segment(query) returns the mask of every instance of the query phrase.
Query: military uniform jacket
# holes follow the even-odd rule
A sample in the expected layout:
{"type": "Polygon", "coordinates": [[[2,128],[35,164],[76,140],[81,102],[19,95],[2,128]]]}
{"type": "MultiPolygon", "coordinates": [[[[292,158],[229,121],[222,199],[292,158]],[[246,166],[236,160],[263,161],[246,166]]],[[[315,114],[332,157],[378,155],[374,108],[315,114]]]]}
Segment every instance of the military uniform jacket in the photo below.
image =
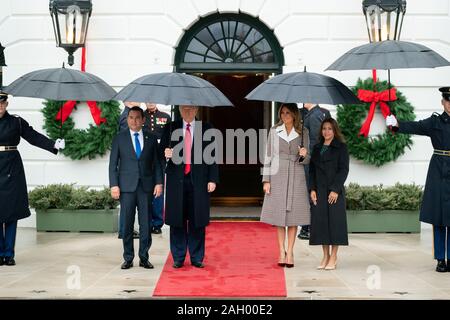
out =
{"type": "MultiPolygon", "coordinates": [[[[219,179],[218,165],[216,162],[210,163],[206,163],[203,158],[204,150],[215,141],[203,141],[202,137],[206,130],[213,128],[210,124],[196,120],[193,136],[193,140],[191,156],[191,175],[194,192],[194,209],[195,211],[194,224],[196,228],[207,226],[210,220],[210,194],[207,190],[207,186],[209,182],[218,183],[219,179]],[[196,162],[194,157],[200,157],[201,161],[196,162]],[[197,155],[193,154],[198,151],[197,155]]],[[[165,214],[165,224],[175,227],[182,227],[184,223],[183,198],[184,163],[175,164],[173,161],[169,160],[165,169],[166,177],[166,192],[165,197],[166,201],[165,214]]],[[[160,143],[161,157],[164,157],[164,152],[165,148],[173,148],[180,143],[184,143],[182,137],[175,141],[171,141],[172,132],[183,127],[183,120],[174,121],[171,125],[166,126],[160,143]]]]}
{"type": "MultiPolygon", "coordinates": [[[[30,214],[26,182],[23,164],[20,154],[17,150],[12,151],[0,151],[0,223],[11,222],[28,217],[30,214]]],[[[33,145],[56,154],[57,150],[53,148],[55,142],[37,132],[23,119],[19,117],[13,116],[6,112],[4,116],[0,119],[0,146],[18,146],[21,137],[33,145]]]]}
{"type": "MultiPolygon", "coordinates": [[[[450,226],[450,157],[433,154],[429,166],[420,213],[420,221],[432,224],[438,226],[450,226]]],[[[443,150],[450,150],[450,117],[445,111],[441,115],[435,114],[425,120],[407,122],[399,121],[398,133],[415,134],[422,135],[430,137],[434,149],[443,150]]]]}
{"type": "Polygon", "coordinates": [[[157,139],[161,139],[161,138],[163,134],[164,128],[171,120],[170,115],[164,112],[157,110],[152,113],[147,111],[144,111],[145,119],[144,127],[148,130],[147,131],[155,135],[157,139]]]}

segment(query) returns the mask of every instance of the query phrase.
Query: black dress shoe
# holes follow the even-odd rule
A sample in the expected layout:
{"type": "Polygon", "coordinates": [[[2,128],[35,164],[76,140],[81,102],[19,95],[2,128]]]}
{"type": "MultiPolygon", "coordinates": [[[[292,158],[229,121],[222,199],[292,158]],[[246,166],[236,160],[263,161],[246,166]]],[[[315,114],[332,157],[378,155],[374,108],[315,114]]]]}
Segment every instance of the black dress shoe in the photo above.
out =
{"type": "Polygon", "coordinates": [[[438,272],[447,272],[447,265],[445,261],[446,260],[438,260],[436,268],[437,273],[438,272]]]}
{"type": "Polygon", "coordinates": [[[201,262],[193,262],[191,263],[194,267],[199,268],[203,268],[205,267],[203,263],[201,262]]]}
{"type": "Polygon", "coordinates": [[[16,265],[16,263],[14,259],[15,258],[10,258],[6,257],[5,259],[4,257],[4,264],[8,266],[12,266],[16,265]]]}
{"type": "Polygon", "coordinates": [[[133,262],[131,261],[128,262],[126,261],[121,265],[121,269],[128,269],[132,267],[133,267],[133,262]]]}
{"type": "Polygon", "coordinates": [[[173,268],[179,268],[183,267],[183,262],[174,262],[173,264],[173,268]]]}
{"type": "Polygon", "coordinates": [[[2,257],[0,257],[0,266],[4,265],[4,258],[2,257]]]}
{"type": "Polygon", "coordinates": [[[450,260],[447,260],[447,272],[450,272],[450,260]]]}
{"type": "Polygon", "coordinates": [[[151,233],[154,234],[161,234],[162,232],[160,227],[153,227],[151,233]]]}
{"type": "Polygon", "coordinates": [[[298,238],[304,240],[308,240],[310,237],[309,231],[305,230],[304,231],[303,227],[298,235],[298,238]]]}
{"type": "Polygon", "coordinates": [[[142,259],[139,263],[139,266],[142,267],[146,268],[147,269],[153,269],[154,267],[148,260],[144,261],[142,259]]]}

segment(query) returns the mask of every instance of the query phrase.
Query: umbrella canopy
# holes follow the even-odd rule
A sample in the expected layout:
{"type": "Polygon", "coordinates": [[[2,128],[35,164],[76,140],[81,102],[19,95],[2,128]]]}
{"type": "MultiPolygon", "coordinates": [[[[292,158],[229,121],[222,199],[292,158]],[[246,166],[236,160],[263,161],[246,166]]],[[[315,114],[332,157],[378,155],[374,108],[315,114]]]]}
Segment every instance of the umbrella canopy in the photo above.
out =
{"type": "Polygon", "coordinates": [[[70,100],[85,101],[108,101],[112,99],[116,93],[113,88],[100,78],[92,74],[62,67],[58,68],[44,69],[31,72],[20,77],[5,88],[6,92],[14,96],[42,98],[46,99],[62,101],[70,100]]]}
{"type": "Polygon", "coordinates": [[[224,94],[213,85],[204,79],[194,76],[181,73],[168,72],[146,75],[135,80],[123,88],[115,97],[116,100],[127,101],[146,102],[150,102],[168,105],[185,105],[206,106],[210,107],[217,106],[234,106],[224,94]]]}
{"type": "Polygon", "coordinates": [[[350,50],[329,66],[326,70],[355,70],[378,69],[386,70],[391,69],[416,68],[433,68],[445,66],[449,66],[450,62],[431,49],[423,45],[410,42],[387,40],[380,42],[375,42],[356,47],[350,50]]]}
{"type": "Polygon", "coordinates": [[[358,104],[362,102],[354,95],[352,91],[343,84],[334,78],[319,74],[310,72],[293,72],[279,75],[267,80],[261,84],[246,96],[246,99],[253,100],[274,101],[286,103],[306,103],[329,104],[335,105],[338,104],[358,104]]]}

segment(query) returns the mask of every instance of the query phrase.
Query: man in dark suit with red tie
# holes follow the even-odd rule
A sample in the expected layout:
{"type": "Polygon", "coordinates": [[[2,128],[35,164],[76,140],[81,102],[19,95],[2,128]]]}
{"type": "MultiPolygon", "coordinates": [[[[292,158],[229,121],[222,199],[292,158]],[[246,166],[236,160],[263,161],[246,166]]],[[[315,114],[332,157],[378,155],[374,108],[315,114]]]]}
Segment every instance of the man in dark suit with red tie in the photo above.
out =
{"type": "Polygon", "coordinates": [[[180,112],[182,119],[174,122],[170,125],[166,126],[160,142],[160,148],[167,160],[166,173],[166,194],[165,223],[170,226],[170,249],[174,261],[173,268],[179,268],[183,266],[187,251],[189,251],[191,264],[199,269],[204,267],[203,261],[205,254],[205,229],[210,219],[210,193],[215,190],[218,179],[218,166],[215,159],[204,159],[204,152],[206,147],[215,141],[203,141],[203,135],[208,129],[212,129],[211,125],[194,119],[199,109],[195,106],[180,106],[180,112]]]}
{"type": "Polygon", "coordinates": [[[122,269],[130,269],[133,265],[134,254],[133,241],[133,230],[136,206],[137,207],[140,232],[139,237],[139,250],[140,266],[149,269],[154,268],[148,259],[148,252],[152,242],[150,230],[148,199],[152,197],[152,192],[155,197],[161,196],[163,178],[157,138],[143,130],[144,117],[143,110],[139,107],[131,107],[127,116],[128,130],[120,131],[113,141],[110,157],[109,170],[109,177],[112,197],[120,200],[123,229],[123,244],[124,248],[122,269]]]}

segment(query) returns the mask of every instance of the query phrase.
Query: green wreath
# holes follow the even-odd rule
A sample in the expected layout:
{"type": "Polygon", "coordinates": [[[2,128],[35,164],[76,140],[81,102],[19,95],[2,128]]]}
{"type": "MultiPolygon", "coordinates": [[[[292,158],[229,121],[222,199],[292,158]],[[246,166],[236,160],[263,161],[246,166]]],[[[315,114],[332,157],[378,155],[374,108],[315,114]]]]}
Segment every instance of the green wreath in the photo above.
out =
{"type": "MultiPolygon", "coordinates": [[[[385,132],[374,137],[365,137],[358,134],[362,123],[367,116],[370,107],[370,103],[356,105],[350,104],[337,106],[337,120],[348,145],[349,153],[357,159],[361,160],[365,163],[377,166],[378,167],[395,160],[405,152],[405,147],[411,148],[412,142],[410,135],[393,133],[387,128],[385,132]]],[[[397,118],[398,120],[411,121],[415,119],[412,105],[406,99],[401,92],[397,90],[397,100],[388,103],[391,111],[397,118]]],[[[356,95],[359,89],[374,90],[372,77],[365,80],[358,79],[357,85],[352,90],[356,95]]],[[[376,82],[376,91],[380,92],[388,89],[388,85],[387,81],[376,82]]]]}
{"type": "Polygon", "coordinates": [[[88,128],[83,130],[74,128],[74,122],[70,117],[66,119],[61,128],[61,122],[55,118],[65,101],[59,101],[49,100],[44,103],[45,107],[41,110],[45,119],[43,127],[51,139],[55,140],[64,137],[66,145],[62,152],[65,156],[69,157],[74,160],[78,160],[86,158],[91,159],[95,158],[97,155],[101,156],[111,149],[112,140],[118,130],[118,123],[120,115],[119,103],[116,101],[98,102],[98,106],[101,110],[101,116],[107,120],[98,126],[90,124],[88,128]]]}

